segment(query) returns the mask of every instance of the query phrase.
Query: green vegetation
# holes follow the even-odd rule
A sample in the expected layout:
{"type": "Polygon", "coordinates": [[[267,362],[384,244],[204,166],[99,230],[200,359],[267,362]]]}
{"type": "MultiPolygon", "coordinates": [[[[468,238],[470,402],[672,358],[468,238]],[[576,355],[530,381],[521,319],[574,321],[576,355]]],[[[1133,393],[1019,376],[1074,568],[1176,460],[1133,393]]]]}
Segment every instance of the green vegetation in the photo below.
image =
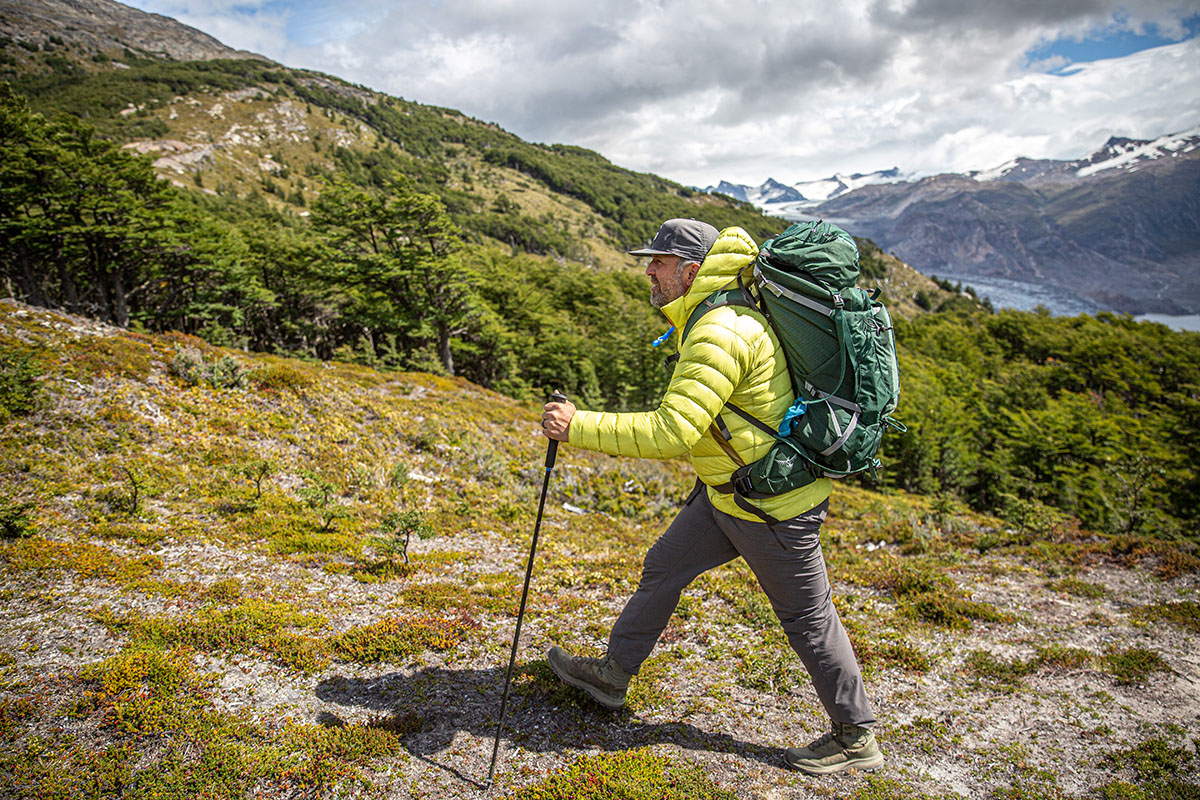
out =
{"type": "Polygon", "coordinates": [[[478,623],[468,618],[446,619],[435,617],[417,617],[409,619],[388,618],[376,624],[353,628],[334,638],[331,643],[332,652],[342,660],[369,663],[384,661],[395,663],[405,662],[413,655],[427,649],[443,651],[452,649],[458,645],[469,631],[478,629],[478,623]]]}
{"type": "Polygon", "coordinates": [[[38,408],[43,397],[37,380],[41,372],[32,354],[22,349],[4,348],[0,353],[0,426],[15,416],[30,414],[38,408]]]}
{"type": "MultiPolygon", "coordinates": [[[[56,639],[41,637],[41,626],[6,622],[0,660],[0,768],[17,777],[18,796],[78,796],[185,797],[198,784],[214,797],[243,797],[253,788],[268,797],[404,790],[392,781],[410,753],[439,760],[454,740],[490,737],[489,714],[514,616],[544,446],[536,434],[536,409],[461,381],[422,373],[381,372],[342,362],[316,364],[225,349],[186,335],[85,329],[73,318],[0,305],[0,346],[36,348],[44,404],[9,421],[0,438],[0,479],[15,501],[9,517],[26,532],[0,543],[3,600],[27,619],[54,618],[56,639]],[[171,362],[186,349],[198,365],[236,361],[242,386],[186,379],[171,362]],[[78,665],[57,670],[51,695],[36,676],[59,657],[78,665]],[[317,716],[330,703],[343,704],[357,722],[317,716]],[[256,698],[282,693],[298,706],[265,706],[256,698]]],[[[1099,618],[1116,647],[1106,656],[1075,647],[1069,632],[1039,630],[1039,596],[1086,612],[1096,599],[1069,579],[1103,561],[1106,584],[1130,587],[1156,578],[1139,568],[1146,558],[1169,559],[1182,544],[1064,529],[1052,542],[1035,542],[945,494],[928,498],[841,485],[823,538],[838,607],[871,684],[903,687],[889,696],[923,715],[883,742],[901,757],[949,753],[962,726],[985,718],[989,699],[1064,713],[1038,682],[1066,673],[1092,691],[1065,699],[1086,720],[1088,698],[1104,693],[1167,691],[1175,678],[1157,669],[1184,645],[1164,640],[1160,663],[1137,649],[1126,623],[1099,618]],[[988,635],[1044,637],[1031,655],[999,657],[978,643],[988,635]],[[936,716],[948,697],[970,722],[936,716]],[[917,686],[950,686],[933,707],[917,686]]],[[[623,461],[567,450],[556,469],[527,616],[531,632],[514,685],[513,719],[555,708],[555,765],[567,767],[584,752],[625,750],[632,730],[664,770],[635,763],[610,778],[703,797],[706,787],[684,783],[677,769],[704,776],[669,747],[708,748],[735,762],[749,754],[769,760],[823,714],[812,702],[809,681],[749,568],[737,561],[706,574],[685,595],[679,614],[630,689],[628,709],[613,716],[555,678],[538,653],[553,642],[594,654],[611,621],[610,600],[635,589],[641,556],[674,513],[687,487],[684,464],[623,461]],[[729,734],[719,719],[761,715],[763,734],[729,734]]],[[[1129,616],[1189,635],[1189,604],[1142,601],[1129,616]]],[[[936,793],[927,781],[851,778],[846,796],[936,793]]],[[[536,727],[513,725],[513,741],[526,749],[542,746],[536,727]]],[[[532,780],[519,756],[509,755],[508,786],[532,780]]],[[[962,764],[994,765],[999,757],[974,747],[962,764]]],[[[1012,792],[1052,784],[1021,772],[1012,792]]],[[[412,766],[414,776],[436,782],[440,766],[412,766]]],[[[528,789],[557,790],[556,773],[528,789]]]]}
{"type": "Polygon", "coordinates": [[[1168,621],[1195,633],[1200,633],[1200,603],[1192,601],[1161,603],[1142,607],[1134,610],[1133,615],[1136,619],[1152,622],[1162,620],[1168,621]]]}
{"type": "MultiPolygon", "coordinates": [[[[13,134],[3,140],[0,250],[6,273],[22,300],[100,318],[118,325],[182,331],[219,344],[327,359],[333,357],[379,366],[457,373],[520,397],[557,387],[584,401],[636,405],[650,404],[664,381],[658,358],[647,346],[663,325],[645,299],[645,285],[631,275],[500,252],[493,244],[466,248],[442,201],[393,171],[368,180],[365,188],[344,178],[329,183],[314,206],[310,222],[257,200],[195,195],[156,180],[149,162],[106,142],[70,117],[51,122],[29,112],[20,96],[0,95],[0,115],[13,134]],[[54,270],[34,267],[54,260],[54,270]],[[80,193],[79,175],[89,182],[80,193]]],[[[237,387],[245,379],[228,355],[213,362],[187,340],[169,363],[185,382],[237,387]]],[[[0,396],[8,413],[20,413],[35,399],[30,362],[23,356],[5,356],[0,396]]],[[[298,390],[294,377],[267,372],[254,379],[298,390]]]]}
{"type": "MultiPolygon", "coordinates": [[[[216,709],[212,701],[216,678],[195,671],[188,650],[156,651],[130,648],[80,671],[76,679],[83,691],[66,712],[75,719],[93,721],[113,738],[96,750],[63,733],[61,727],[47,735],[31,736],[0,751],[0,766],[17,796],[98,799],[114,796],[179,800],[200,796],[223,800],[238,800],[252,791],[283,795],[369,789],[372,785],[363,769],[373,762],[399,755],[399,735],[383,726],[345,725],[330,728],[286,722],[274,727],[216,709]]],[[[0,707],[0,722],[32,716],[32,709],[0,707]]]]}
{"type": "Polygon", "coordinates": [[[1145,681],[1152,673],[1171,670],[1170,666],[1159,652],[1150,649],[1137,647],[1123,648],[1113,647],[1102,658],[1103,668],[1124,683],[1135,683],[1145,681]]]}
{"type": "MultiPolygon", "coordinates": [[[[665,216],[699,214],[719,225],[740,224],[761,240],[782,223],[648,175],[631,174],[580,148],[532,146],[477,120],[255,62],[173,63],[139,59],[126,70],[90,68],[59,76],[52,68],[17,83],[44,112],[91,109],[89,121],[144,107],[148,120],[176,96],[247,88],[305,108],[317,118],[365,124],[376,144],[321,150],[316,161],[264,151],[273,177],[300,191],[307,218],[298,217],[296,203],[267,203],[259,193],[206,195],[156,180],[148,161],[116,147],[70,116],[46,121],[10,91],[0,103],[10,135],[3,142],[3,262],[19,298],[150,330],[181,330],[216,343],[263,351],[458,374],[516,397],[543,396],[558,387],[586,406],[628,409],[652,406],[665,381],[657,353],[647,346],[664,325],[645,301],[644,280],[630,272],[590,269],[569,243],[598,242],[613,250],[642,242],[665,216]],[[521,181],[560,203],[565,229],[517,201],[521,181]],[[553,247],[516,234],[528,222],[528,236],[555,241],[553,247]],[[88,181],[85,193],[73,191],[76,175],[88,181]],[[556,260],[522,254],[521,249],[559,256],[556,260]],[[604,233],[586,228],[599,215],[604,233]],[[103,208],[88,198],[112,197],[103,208]],[[56,269],[33,269],[53,259],[56,269]]],[[[1023,544],[1054,537],[1076,516],[1086,529],[1153,537],[1196,536],[1197,450],[1195,391],[1200,337],[1107,314],[1069,319],[1013,312],[993,313],[969,302],[956,302],[897,326],[906,388],[898,415],[911,430],[885,440],[883,485],[952,498],[1005,519],[1015,532],[1003,544],[1023,544]]],[[[209,363],[185,346],[173,360],[182,379],[236,385],[243,379],[232,362],[209,363]]],[[[30,361],[12,361],[5,382],[25,387],[4,404],[17,413],[28,401],[30,361]]],[[[886,275],[877,247],[862,241],[865,276],[886,275]]],[[[302,392],[291,376],[262,374],[259,380],[302,392]]],[[[1192,557],[1163,570],[1177,574],[1200,563],[1192,557]]],[[[927,294],[958,289],[932,285],[927,294]]]]}
{"type": "MultiPolygon", "coordinates": [[[[524,143],[484,122],[256,61],[179,64],[129,51],[81,61],[77,45],[8,42],[0,70],[21,92],[0,97],[0,270],[18,298],[74,317],[0,303],[0,766],[16,797],[323,797],[437,794],[481,766],[512,627],[545,446],[529,399],[560,387],[585,407],[650,408],[664,383],[659,354],[647,344],[666,327],[620,249],[643,242],[666,215],[744,226],[760,241],[783,226],[740,204],[620,169],[587,150],[524,143]],[[286,110],[299,141],[263,140],[174,171],[118,146],[130,137],[213,135],[286,110]]],[[[1196,631],[1198,338],[1108,314],[1067,320],[987,309],[945,282],[913,284],[888,302],[931,311],[899,325],[909,435],[888,437],[881,481],[839,483],[822,539],[838,608],[884,715],[881,738],[898,771],[819,784],[776,768],[779,748],[819,729],[825,716],[752,573],[736,561],[699,578],[630,690],[628,709],[611,715],[556,679],[540,656],[551,643],[597,654],[617,601],[636,587],[641,557],[687,493],[687,467],[563,451],[554,478],[531,595],[501,781],[519,797],[711,797],[815,791],[873,800],[946,796],[940,777],[991,788],[994,797],[1063,798],[1056,765],[1086,747],[1071,780],[1099,798],[1195,797],[1195,744],[1162,719],[1186,721],[1187,659],[1196,631]],[[728,791],[705,776],[714,762],[738,775],[728,791]],[[1150,651],[1143,626],[1162,627],[1150,651]]],[[[886,282],[896,263],[863,241],[863,276],[886,282]]]]}
{"type": "Polygon", "coordinates": [[[644,751],[633,750],[581,757],[567,767],[548,776],[538,783],[517,790],[506,796],[511,800],[597,800],[612,798],[636,800],[732,800],[738,795],[717,785],[697,766],[685,760],[676,760],[644,751]]]}
{"type": "Polygon", "coordinates": [[[1195,783],[1200,766],[1195,739],[1190,749],[1180,730],[1174,730],[1172,739],[1155,737],[1109,755],[1108,760],[1114,768],[1123,769],[1131,767],[1136,783],[1113,781],[1099,788],[1096,794],[1104,800],[1150,800],[1154,798],[1171,798],[1175,800],[1195,800],[1200,797],[1200,786],[1195,783]]]}
{"type": "Polygon", "coordinates": [[[1066,534],[1070,524],[1063,511],[1076,516],[1085,528],[1132,535],[1149,534],[1159,539],[1182,535],[1197,537],[1198,450],[1196,390],[1200,383],[1200,334],[1176,332],[1106,313],[1094,317],[1054,318],[1044,314],[1005,311],[994,314],[968,313],[932,314],[896,323],[905,387],[897,417],[908,425],[909,433],[884,439],[885,483],[918,493],[944,492],[1006,519],[1017,535],[1010,543],[1029,543],[1066,534]]]}

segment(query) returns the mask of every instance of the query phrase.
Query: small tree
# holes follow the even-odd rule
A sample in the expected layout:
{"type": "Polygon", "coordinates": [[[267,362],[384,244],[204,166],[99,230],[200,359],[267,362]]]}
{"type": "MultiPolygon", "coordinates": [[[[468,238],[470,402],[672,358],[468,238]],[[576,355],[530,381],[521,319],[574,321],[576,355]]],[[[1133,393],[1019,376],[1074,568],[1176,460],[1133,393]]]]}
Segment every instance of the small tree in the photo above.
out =
{"type": "Polygon", "coordinates": [[[381,529],[385,536],[385,548],[391,556],[399,555],[403,557],[404,563],[409,564],[407,549],[414,534],[420,539],[430,538],[434,533],[433,528],[426,523],[421,512],[414,510],[392,512],[385,516],[382,522],[381,529]]]}

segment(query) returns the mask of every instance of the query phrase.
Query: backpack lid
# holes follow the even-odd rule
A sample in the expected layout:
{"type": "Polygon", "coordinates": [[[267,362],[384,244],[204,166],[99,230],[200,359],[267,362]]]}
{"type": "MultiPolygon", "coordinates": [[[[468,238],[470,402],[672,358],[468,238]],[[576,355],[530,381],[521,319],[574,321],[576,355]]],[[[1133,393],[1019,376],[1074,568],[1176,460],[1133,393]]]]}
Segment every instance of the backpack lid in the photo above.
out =
{"type": "Polygon", "coordinates": [[[859,254],[853,238],[841,228],[823,221],[808,221],[791,225],[782,233],[762,244],[758,258],[760,266],[790,274],[799,273],[831,292],[835,292],[853,288],[859,276],[859,254]]]}

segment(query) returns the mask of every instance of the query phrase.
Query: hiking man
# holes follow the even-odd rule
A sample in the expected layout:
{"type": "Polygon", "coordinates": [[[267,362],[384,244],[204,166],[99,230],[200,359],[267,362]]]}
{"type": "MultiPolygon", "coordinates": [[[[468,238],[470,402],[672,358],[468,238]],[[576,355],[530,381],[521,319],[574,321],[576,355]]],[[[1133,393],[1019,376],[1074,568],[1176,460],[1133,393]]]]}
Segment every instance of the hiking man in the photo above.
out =
{"type": "MultiPolygon", "coordinates": [[[[790,646],[800,657],[832,722],[831,731],[804,747],[788,748],[784,755],[787,765],[814,774],[828,774],[848,768],[873,769],[884,761],[871,729],[875,721],[852,646],[835,610],[819,540],[832,486],[827,478],[755,503],[779,524],[769,524],[736,504],[733,495],[718,490],[741,463],[752,463],[769,451],[773,438],[735,414],[720,414],[728,402],[777,427],[794,399],[790,377],[776,334],[760,312],[743,307],[723,306],[703,314],[682,343],[670,382],[657,410],[640,413],[609,413],[579,410],[571,403],[547,403],[541,420],[547,436],[569,444],[614,455],[670,459],[688,453],[698,474],[697,486],[674,521],[647,553],[639,586],[615,622],[603,658],[574,657],[558,646],[548,651],[549,664],[562,681],[583,690],[607,708],[622,707],[630,680],[651,652],[674,611],[683,589],[700,574],[741,556],[754,571],[784,629],[790,646]]],[[[645,272],[651,283],[651,299],[679,332],[706,297],[749,273],[759,248],[740,227],[719,231],[705,223],[685,218],[665,221],[649,246],[630,255],[651,257],[645,272]]]]}

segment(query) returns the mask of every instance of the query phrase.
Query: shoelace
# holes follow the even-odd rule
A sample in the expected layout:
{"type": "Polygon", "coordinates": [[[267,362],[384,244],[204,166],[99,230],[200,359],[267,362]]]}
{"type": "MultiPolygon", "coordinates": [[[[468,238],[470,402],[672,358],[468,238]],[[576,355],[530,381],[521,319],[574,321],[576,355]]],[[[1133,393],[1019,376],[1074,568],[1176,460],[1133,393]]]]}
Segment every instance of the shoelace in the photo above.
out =
{"type": "Polygon", "coordinates": [[[833,732],[827,732],[823,734],[816,740],[809,745],[808,749],[812,750],[816,750],[835,739],[833,732]]]}

